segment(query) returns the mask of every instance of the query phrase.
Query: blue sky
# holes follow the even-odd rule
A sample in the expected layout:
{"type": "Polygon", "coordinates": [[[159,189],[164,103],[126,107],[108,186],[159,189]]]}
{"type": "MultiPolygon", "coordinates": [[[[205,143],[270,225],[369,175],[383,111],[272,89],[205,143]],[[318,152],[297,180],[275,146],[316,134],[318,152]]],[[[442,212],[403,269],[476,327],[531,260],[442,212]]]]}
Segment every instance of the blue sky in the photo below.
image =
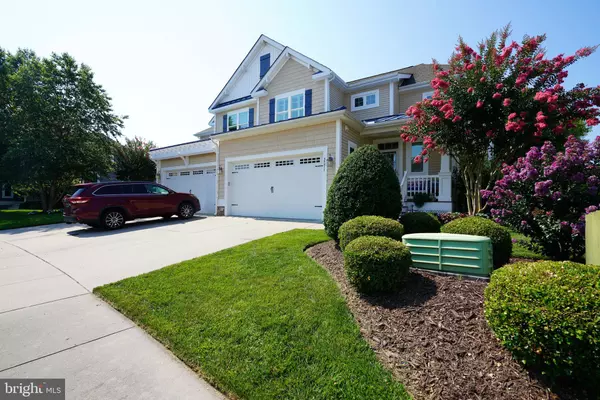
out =
{"type": "MultiPolygon", "coordinates": [[[[142,136],[162,146],[193,140],[193,133],[205,128],[210,117],[207,108],[261,33],[289,46],[330,67],[346,81],[436,59],[446,62],[460,35],[473,46],[495,29],[512,22],[514,40],[521,39],[524,34],[548,34],[546,46],[549,55],[571,54],[584,45],[600,44],[599,1],[464,1],[375,1],[365,2],[343,1],[262,2],[258,1],[160,1],[138,0],[90,2],[53,0],[3,2],[0,29],[0,46],[12,51],[20,47],[29,48],[44,56],[54,52],[67,52],[93,68],[97,79],[111,95],[116,113],[129,116],[124,132],[128,136],[142,136]]],[[[600,85],[600,53],[596,53],[569,68],[568,88],[582,81],[589,86],[600,85]]],[[[596,127],[591,136],[600,135],[600,127],[596,127]]]]}

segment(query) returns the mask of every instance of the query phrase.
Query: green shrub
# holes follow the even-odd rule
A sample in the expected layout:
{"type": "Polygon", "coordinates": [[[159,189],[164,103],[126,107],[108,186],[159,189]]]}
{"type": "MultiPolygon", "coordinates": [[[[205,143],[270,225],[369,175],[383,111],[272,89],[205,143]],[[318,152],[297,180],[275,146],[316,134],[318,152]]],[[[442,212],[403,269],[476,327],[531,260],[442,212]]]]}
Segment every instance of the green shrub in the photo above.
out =
{"type": "Polygon", "coordinates": [[[346,222],[341,226],[338,233],[339,239],[339,245],[342,250],[352,241],[357,238],[363,236],[381,236],[388,237],[392,239],[401,240],[404,231],[403,227],[398,221],[387,218],[376,216],[360,216],[346,222]]]}
{"type": "Polygon", "coordinates": [[[343,223],[358,216],[367,215],[374,215],[397,219],[401,211],[402,203],[399,180],[390,162],[373,146],[362,146],[347,157],[340,167],[328,192],[326,207],[324,211],[324,223],[327,234],[333,239],[338,240],[338,231],[343,223]]]}
{"type": "Polygon", "coordinates": [[[457,219],[446,224],[442,227],[441,231],[445,233],[467,234],[470,235],[485,236],[491,239],[493,250],[493,259],[495,268],[498,268],[509,262],[512,252],[512,240],[509,230],[493,221],[481,217],[474,216],[470,217],[457,219]]]}
{"type": "Polygon", "coordinates": [[[485,315],[489,325],[500,340],[524,365],[540,368],[553,382],[558,378],[569,377],[596,394],[600,388],[600,266],[585,265],[569,262],[540,261],[542,262],[525,262],[512,264],[495,271],[485,292],[485,315]]]}
{"type": "Polygon", "coordinates": [[[437,217],[431,213],[421,212],[413,212],[409,213],[403,214],[400,221],[404,227],[406,234],[413,233],[433,233],[440,232],[441,225],[437,217]]]}
{"type": "Polygon", "coordinates": [[[363,236],[354,240],[347,245],[344,252],[344,263],[347,276],[352,285],[356,287],[359,292],[368,294],[379,292],[391,292],[400,288],[409,272],[412,262],[411,255],[409,249],[399,241],[379,236],[363,236]]]}
{"type": "Polygon", "coordinates": [[[412,200],[415,206],[419,208],[423,207],[423,206],[426,202],[430,202],[434,200],[433,199],[432,196],[428,193],[417,193],[413,195],[412,200]]]}

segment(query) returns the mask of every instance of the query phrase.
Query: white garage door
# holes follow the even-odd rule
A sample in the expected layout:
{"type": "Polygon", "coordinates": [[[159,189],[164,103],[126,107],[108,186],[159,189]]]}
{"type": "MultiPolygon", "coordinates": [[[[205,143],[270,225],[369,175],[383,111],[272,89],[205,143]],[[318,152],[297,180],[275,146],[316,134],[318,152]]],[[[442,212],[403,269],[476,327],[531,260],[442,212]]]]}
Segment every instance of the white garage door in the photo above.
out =
{"type": "Polygon", "coordinates": [[[162,177],[163,181],[162,184],[177,192],[190,193],[194,194],[199,199],[201,206],[201,213],[210,214],[215,214],[215,197],[216,171],[214,167],[208,168],[200,168],[163,172],[162,177]]]}
{"type": "Polygon", "coordinates": [[[229,215],[279,218],[287,218],[321,220],[324,204],[325,163],[321,154],[262,159],[253,161],[233,162],[228,165],[228,201],[229,215]]]}

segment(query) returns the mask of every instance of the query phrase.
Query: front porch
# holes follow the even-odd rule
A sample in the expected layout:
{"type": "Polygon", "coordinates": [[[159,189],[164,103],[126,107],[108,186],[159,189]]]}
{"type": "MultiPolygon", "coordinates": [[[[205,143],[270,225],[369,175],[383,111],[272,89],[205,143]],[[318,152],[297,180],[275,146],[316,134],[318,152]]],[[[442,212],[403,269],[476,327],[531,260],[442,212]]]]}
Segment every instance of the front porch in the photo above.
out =
{"type": "Polygon", "coordinates": [[[430,152],[427,162],[416,163],[414,158],[420,155],[423,149],[423,143],[404,143],[399,136],[400,123],[395,129],[377,130],[366,129],[361,135],[371,142],[391,163],[398,177],[401,187],[404,212],[419,211],[452,212],[452,161],[449,155],[443,155],[437,152],[430,152]],[[423,198],[420,194],[428,195],[429,199],[420,208],[414,203],[415,196],[423,198]]]}

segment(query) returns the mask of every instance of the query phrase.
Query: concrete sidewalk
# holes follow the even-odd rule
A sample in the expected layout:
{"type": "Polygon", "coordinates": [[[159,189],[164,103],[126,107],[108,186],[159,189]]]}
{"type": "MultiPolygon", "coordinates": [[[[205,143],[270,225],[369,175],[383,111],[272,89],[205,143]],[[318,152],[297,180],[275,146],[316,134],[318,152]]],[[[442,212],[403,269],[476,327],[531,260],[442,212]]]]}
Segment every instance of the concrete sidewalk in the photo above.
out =
{"type": "Polygon", "coordinates": [[[220,399],[222,395],[205,382],[161,345],[126,318],[90,293],[94,287],[276,233],[296,228],[323,228],[320,224],[298,222],[208,217],[185,221],[154,221],[129,224],[122,231],[106,232],[74,226],[58,225],[0,232],[0,378],[66,378],[67,399],[220,399]]]}

